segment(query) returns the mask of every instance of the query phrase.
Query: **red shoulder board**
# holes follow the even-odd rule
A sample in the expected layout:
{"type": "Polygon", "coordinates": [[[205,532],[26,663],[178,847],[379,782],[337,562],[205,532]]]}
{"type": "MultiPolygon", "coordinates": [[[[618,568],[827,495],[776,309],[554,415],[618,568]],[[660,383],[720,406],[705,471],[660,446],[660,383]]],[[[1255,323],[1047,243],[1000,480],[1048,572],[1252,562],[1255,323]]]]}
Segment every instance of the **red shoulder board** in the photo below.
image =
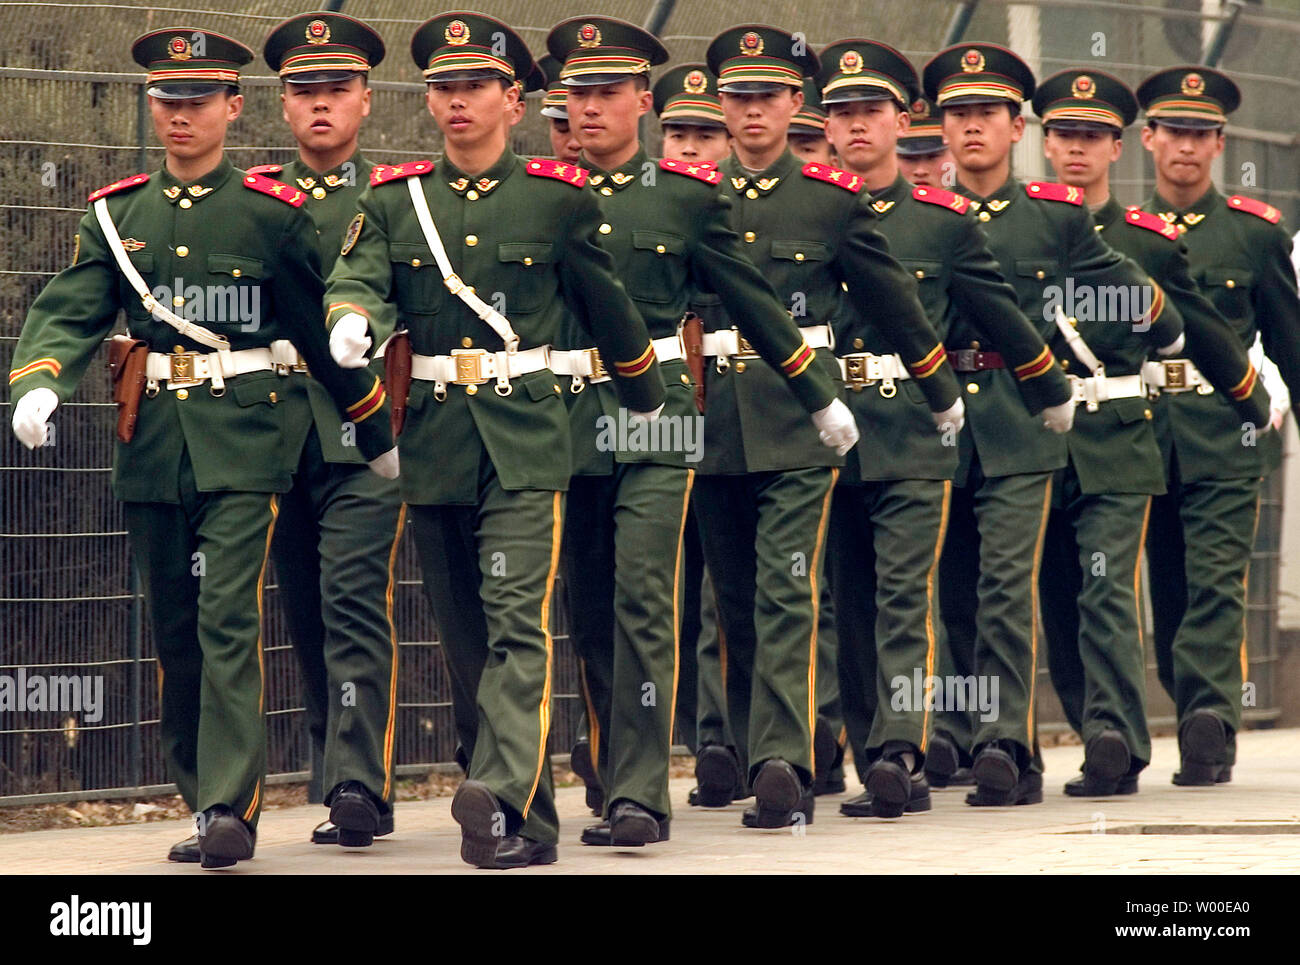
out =
{"type": "Polygon", "coordinates": [[[97,189],[88,196],[88,201],[93,202],[104,196],[126,189],[135,187],[148,181],[150,177],[146,172],[113,183],[97,189]]]}
{"type": "Polygon", "coordinates": [[[1080,188],[1059,183],[1043,182],[1029,182],[1026,186],[1026,192],[1031,197],[1080,205],[1083,205],[1084,191],[1080,188]]]}
{"type": "Polygon", "coordinates": [[[527,172],[532,175],[548,177],[568,183],[576,187],[584,187],[588,174],[587,170],[578,166],[546,158],[534,158],[529,160],[526,166],[527,172]]]}
{"type": "Polygon", "coordinates": [[[1265,220],[1272,224],[1278,224],[1281,219],[1281,212],[1275,207],[1260,201],[1240,195],[1235,195],[1228,198],[1228,204],[1231,209],[1247,212],[1265,220]]]}
{"type": "Polygon", "coordinates": [[[929,186],[918,186],[913,189],[913,198],[920,201],[945,207],[959,214],[964,214],[969,210],[970,201],[965,197],[943,189],[929,186]]]}
{"type": "Polygon", "coordinates": [[[375,165],[372,169],[370,176],[370,186],[377,186],[391,181],[408,177],[430,173],[434,167],[433,162],[425,160],[391,166],[375,165]]]}
{"type": "Polygon", "coordinates": [[[247,168],[245,173],[259,175],[280,173],[283,169],[282,166],[277,164],[264,164],[247,168]]]}
{"type": "Polygon", "coordinates": [[[254,174],[247,174],[243,179],[244,186],[278,199],[296,208],[301,206],[306,198],[303,192],[291,186],[262,175],[254,174]]]}
{"type": "Polygon", "coordinates": [[[861,177],[852,173],[814,162],[810,162],[803,165],[802,172],[805,176],[833,184],[854,193],[859,193],[864,183],[861,177]]]}
{"type": "Polygon", "coordinates": [[[723,176],[712,165],[706,162],[687,162],[664,158],[660,160],[660,168],[697,179],[712,185],[719,184],[723,176]]]}
{"type": "Polygon", "coordinates": [[[1137,226],[1153,231],[1172,241],[1179,240],[1180,234],[1176,227],[1158,216],[1135,207],[1130,207],[1126,212],[1125,218],[1128,223],[1137,226]]]}

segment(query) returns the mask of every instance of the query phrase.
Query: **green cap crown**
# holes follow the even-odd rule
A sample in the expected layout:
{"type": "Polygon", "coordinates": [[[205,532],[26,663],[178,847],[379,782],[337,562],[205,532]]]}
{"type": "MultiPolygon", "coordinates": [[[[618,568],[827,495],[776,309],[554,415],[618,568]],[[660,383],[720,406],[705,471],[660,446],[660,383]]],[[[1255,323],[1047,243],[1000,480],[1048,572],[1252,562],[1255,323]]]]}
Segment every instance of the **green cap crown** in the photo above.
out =
{"type": "Polygon", "coordinates": [[[688,63],[675,66],[663,74],[653,87],[654,108],[662,124],[674,123],[713,127],[726,127],[718,97],[716,79],[703,63],[688,63]]]}
{"type": "Polygon", "coordinates": [[[136,63],[147,69],[147,94],[164,99],[179,99],[206,96],[224,88],[239,86],[239,69],[253,60],[255,55],[249,47],[224,35],[191,27],[171,27],[149,32],[138,37],[132,44],[132,56],[136,63]]]}
{"type": "Polygon", "coordinates": [[[940,108],[967,104],[1007,102],[1018,105],[1033,95],[1036,79],[1027,64],[1014,52],[995,44],[977,42],[954,45],[936,54],[923,68],[924,93],[940,108]]]}
{"type": "Polygon", "coordinates": [[[934,105],[928,99],[919,96],[912,101],[909,110],[910,123],[908,129],[897,138],[896,153],[906,157],[913,157],[939,153],[946,148],[940,119],[935,113],[934,105]]]}
{"type": "Polygon", "coordinates": [[[1051,76],[1039,84],[1032,101],[1034,111],[1041,118],[1045,128],[1081,129],[1098,128],[1121,130],[1136,119],[1138,104],[1133,92],[1119,79],[1103,72],[1090,69],[1067,69],[1051,76]]]}
{"type": "Polygon", "coordinates": [[[357,73],[365,73],[382,61],[385,54],[385,46],[379,34],[359,20],[333,12],[303,13],[285,21],[271,30],[263,46],[263,56],[269,66],[287,83],[311,83],[343,80],[357,73]]]}
{"type": "Polygon", "coordinates": [[[667,61],[669,53],[657,37],[636,25],[617,19],[599,16],[588,16],[569,19],[555,26],[547,36],[548,52],[563,64],[559,79],[566,85],[591,85],[616,82],[630,76],[648,75],[650,67],[667,61]]]}
{"type": "Polygon", "coordinates": [[[724,31],[715,37],[708,47],[706,58],[710,69],[718,78],[719,92],[738,93],[762,92],[785,86],[801,88],[805,77],[812,77],[818,72],[819,60],[802,36],[766,25],[741,25],[724,31]]]}
{"type": "Polygon", "coordinates": [[[1237,84],[1220,71],[1207,67],[1190,65],[1169,68],[1151,75],[1139,85],[1136,95],[1148,118],[1173,127],[1198,129],[1220,127],[1226,123],[1227,116],[1240,105],[1241,94],[1237,84]]]}
{"type": "Polygon", "coordinates": [[[903,110],[919,95],[919,81],[915,70],[904,55],[886,44],[864,39],[849,39],[831,43],[820,52],[821,68],[817,76],[823,103],[829,104],[849,101],[891,99],[903,110]]]}
{"type": "Polygon", "coordinates": [[[418,27],[411,40],[411,56],[429,83],[438,80],[463,80],[499,75],[510,82],[527,79],[535,62],[526,45],[513,29],[497,19],[473,12],[454,11],[437,15],[418,27]]]}

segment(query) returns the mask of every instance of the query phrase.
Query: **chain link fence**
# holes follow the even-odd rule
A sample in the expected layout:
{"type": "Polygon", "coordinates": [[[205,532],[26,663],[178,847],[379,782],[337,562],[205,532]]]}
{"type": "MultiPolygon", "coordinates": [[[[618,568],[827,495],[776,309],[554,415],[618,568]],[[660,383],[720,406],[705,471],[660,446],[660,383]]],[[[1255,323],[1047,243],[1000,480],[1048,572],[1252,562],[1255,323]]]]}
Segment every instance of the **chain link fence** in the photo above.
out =
{"type": "MultiPolygon", "coordinates": [[[[45,712],[0,712],[0,803],[43,794],[153,787],[165,782],[157,737],[157,665],[119,508],[108,488],[114,418],[106,365],[95,363],[73,402],[59,409],[53,448],[29,454],[8,432],[9,402],[0,407],[6,429],[0,432],[0,675],[35,673],[102,677],[103,703],[98,719],[45,712]]],[[[273,24],[302,10],[301,2],[208,0],[200,7],[1,0],[0,10],[0,294],[0,367],[7,370],[28,306],[48,280],[72,259],[75,228],[90,190],[134,172],[157,169],[163,153],[153,141],[139,70],[129,61],[129,41],[143,31],[178,24],[229,34],[257,49],[273,24]]],[[[721,0],[605,0],[600,13],[642,23],[672,7],[662,35],[675,61],[702,60],[710,37],[738,20],[751,19],[801,31],[815,48],[845,36],[877,37],[900,48],[919,65],[943,44],[953,19],[970,14],[964,37],[1004,43],[1025,56],[1040,77],[1070,65],[1093,64],[1134,85],[1157,67],[1198,61],[1231,11],[1217,0],[1168,0],[1143,3],[1041,0],[1031,3],[864,0],[854,3],[784,0],[746,8],[721,0]]],[[[1242,84],[1244,105],[1233,117],[1218,183],[1276,204],[1294,227],[1300,208],[1300,164],[1295,105],[1300,88],[1300,0],[1275,0],[1270,7],[1245,3],[1219,62],[1242,84]]],[[[452,761],[455,744],[449,681],[421,588],[413,541],[406,538],[399,556],[395,614],[401,651],[396,758],[407,767],[452,761]]],[[[366,155],[379,163],[438,156],[441,145],[408,52],[411,33],[437,8],[404,0],[356,0],[342,10],[369,22],[387,39],[388,57],[372,74],[373,110],[361,137],[366,155]]],[[[271,773],[304,772],[310,756],[298,676],[274,579],[267,580],[266,662],[271,773]]],[[[1250,589],[1252,679],[1263,681],[1257,718],[1273,715],[1268,679],[1276,654],[1277,560],[1280,530],[1280,482],[1274,479],[1265,502],[1250,589]]],[[[245,113],[232,129],[229,157],[239,167],[290,160],[295,153],[279,110],[278,83],[258,60],[245,73],[245,113]]],[[[560,599],[555,607],[557,644],[553,751],[568,750],[581,717],[580,687],[560,599]]],[[[512,25],[539,55],[550,26],[589,8],[572,0],[472,4],[512,25]]],[[[1131,130],[1113,185],[1121,202],[1136,203],[1153,190],[1152,166],[1131,130]]],[[[513,132],[513,148],[524,154],[546,154],[550,145],[534,99],[527,118],[513,132]]],[[[1031,130],[1014,157],[1019,176],[1043,176],[1041,146],[1031,130]]],[[[1152,674],[1153,714],[1160,692],[1152,674]]]]}

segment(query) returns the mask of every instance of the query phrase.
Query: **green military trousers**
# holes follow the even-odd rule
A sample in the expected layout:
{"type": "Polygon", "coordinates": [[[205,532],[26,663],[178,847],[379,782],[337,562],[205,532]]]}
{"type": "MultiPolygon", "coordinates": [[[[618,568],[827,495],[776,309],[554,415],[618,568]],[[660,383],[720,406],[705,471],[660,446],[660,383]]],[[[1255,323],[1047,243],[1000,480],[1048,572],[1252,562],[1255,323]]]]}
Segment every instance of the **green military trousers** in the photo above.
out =
{"type": "Polygon", "coordinates": [[[1049,508],[1052,474],[1047,472],[985,477],[977,461],[972,462],[967,486],[952,489],[948,526],[940,563],[940,608],[949,644],[939,662],[941,676],[968,677],[978,690],[991,698],[996,684],[998,700],[988,711],[961,710],[948,699],[934,717],[934,731],[948,733],[964,756],[995,740],[1013,741],[1021,750],[1016,759],[1020,768],[1042,769],[1037,748],[1034,691],[1039,655],[1039,637],[1035,615],[1042,547],[1049,508]]]}
{"type": "Polygon", "coordinates": [[[818,644],[824,560],[823,555],[832,492],[837,470],[819,467],[794,470],[700,477],[696,486],[696,504],[707,566],[712,576],[726,645],[726,701],[743,773],[751,782],[764,762],[779,757],[796,768],[807,785],[814,776],[813,736],[817,715],[818,644]]]}
{"type": "Polygon", "coordinates": [[[676,699],[676,729],[675,740],[694,750],[699,747],[699,714],[700,710],[699,647],[704,642],[702,638],[704,610],[702,593],[711,592],[706,585],[706,572],[695,513],[692,507],[688,513],[683,535],[681,614],[678,660],[678,679],[676,699]]]}
{"type": "Polygon", "coordinates": [[[304,693],[313,739],[318,727],[323,749],[321,784],[326,794],[343,781],[361,781],[373,795],[391,803],[394,789],[392,768],[396,719],[397,645],[392,616],[396,555],[406,517],[396,480],[383,479],[363,464],[325,462],[315,426],[308,431],[292,490],[283,497],[272,552],[293,643],[304,669],[304,693]]]}
{"type": "Polygon", "coordinates": [[[1124,736],[1134,763],[1130,773],[1137,773],[1150,761],[1151,745],[1145,709],[1145,675],[1139,585],[1142,546],[1152,496],[1133,493],[1083,494],[1072,465],[1057,472],[1039,576],[1042,621],[1052,682],[1071,726],[1086,744],[1104,730],[1114,729],[1124,736]]]}
{"type": "Polygon", "coordinates": [[[575,476],[571,479],[564,542],[564,559],[571,639],[583,662],[585,678],[601,682],[589,689],[597,723],[591,727],[593,756],[605,795],[605,812],[620,798],[633,801],[662,818],[670,815],[668,776],[673,732],[681,611],[683,537],[694,470],[648,463],[617,463],[611,475],[575,476]]]}
{"type": "Polygon", "coordinates": [[[260,813],[267,758],[262,620],[262,582],[281,497],[271,492],[198,492],[187,453],[182,457],[177,503],[124,503],[126,525],[150,615],[159,662],[160,690],[160,737],[167,770],[194,814],[221,804],[255,828],[260,813]]]}
{"type": "Polygon", "coordinates": [[[466,709],[455,707],[458,733],[470,778],[486,783],[504,807],[507,836],[516,833],[547,845],[559,839],[547,745],[552,711],[553,652],[551,602],[559,565],[565,493],[539,490],[505,491],[487,457],[480,468],[477,505],[411,505],[410,510],[426,595],[431,604],[453,687],[453,700],[473,698],[478,718],[472,727],[465,723],[466,709]]]}
{"type": "Polygon", "coordinates": [[[1175,458],[1173,468],[1167,471],[1168,494],[1153,498],[1147,537],[1148,567],[1154,622],[1154,642],[1160,681],[1175,702],[1180,722],[1195,710],[1208,709],[1223,719],[1229,732],[1227,765],[1235,764],[1235,735],[1241,724],[1243,683],[1246,678],[1246,584],[1258,517],[1260,480],[1252,478],[1188,482],[1180,479],[1175,458]]]}
{"type": "Polygon", "coordinates": [[[905,741],[924,754],[933,710],[924,699],[916,701],[914,682],[918,670],[923,681],[936,673],[938,646],[936,575],[946,527],[950,482],[945,480],[896,480],[837,486],[833,499],[828,554],[839,639],[838,671],[845,722],[860,779],[887,741],[905,741]]]}

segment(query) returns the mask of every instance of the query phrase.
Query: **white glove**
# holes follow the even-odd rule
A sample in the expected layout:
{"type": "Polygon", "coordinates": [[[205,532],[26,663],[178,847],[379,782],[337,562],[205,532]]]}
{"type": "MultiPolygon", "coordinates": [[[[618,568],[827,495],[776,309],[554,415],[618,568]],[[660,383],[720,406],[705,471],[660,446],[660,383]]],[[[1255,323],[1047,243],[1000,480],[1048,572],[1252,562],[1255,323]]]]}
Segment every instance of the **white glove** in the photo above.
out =
{"type": "Polygon", "coordinates": [[[843,456],[855,445],[859,438],[859,432],[852,413],[844,402],[837,398],[824,408],[812,413],[811,418],[819,433],[820,441],[828,447],[835,449],[837,455],[843,456]]]}
{"type": "Polygon", "coordinates": [[[1070,431],[1073,425],[1075,410],[1077,403],[1073,396],[1064,403],[1054,406],[1050,406],[1042,410],[1043,423],[1046,428],[1057,434],[1064,434],[1070,431]]]}
{"type": "Polygon", "coordinates": [[[643,420],[648,422],[652,422],[659,418],[664,408],[664,404],[662,402],[657,408],[649,412],[642,412],[634,410],[629,410],[629,423],[639,420],[643,420]]]}
{"type": "Polygon", "coordinates": [[[1157,349],[1157,354],[1163,357],[1167,357],[1180,353],[1185,346],[1185,337],[1184,333],[1180,333],[1175,341],[1164,347],[1157,349]]]}
{"type": "Polygon", "coordinates": [[[12,421],[12,428],[18,439],[29,449],[35,449],[44,445],[48,434],[48,421],[58,404],[58,398],[55,392],[47,387],[38,387],[23,395],[14,406],[12,421]]]}
{"type": "Polygon", "coordinates": [[[358,313],[351,312],[339,318],[330,331],[329,344],[330,352],[336,363],[343,368],[361,368],[366,366],[369,360],[364,355],[373,342],[367,333],[368,327],[368,320],[358,313]]]}
{"type": "Polygon", "coordinates": [[[931,414],[939,431],[943,431],[951,424],[958,433],[964,428],[965,416],[965,409],[963,399],[959,396],[950,408],[941,412],[932,412],[931,414]]]}
{"type": "Polygon", "coordinates": [[[396,479],[399,474],[399,450],[395,447],[376,458],[368,462],[370,469],[382,477],[388,479],[396,479]]]}

